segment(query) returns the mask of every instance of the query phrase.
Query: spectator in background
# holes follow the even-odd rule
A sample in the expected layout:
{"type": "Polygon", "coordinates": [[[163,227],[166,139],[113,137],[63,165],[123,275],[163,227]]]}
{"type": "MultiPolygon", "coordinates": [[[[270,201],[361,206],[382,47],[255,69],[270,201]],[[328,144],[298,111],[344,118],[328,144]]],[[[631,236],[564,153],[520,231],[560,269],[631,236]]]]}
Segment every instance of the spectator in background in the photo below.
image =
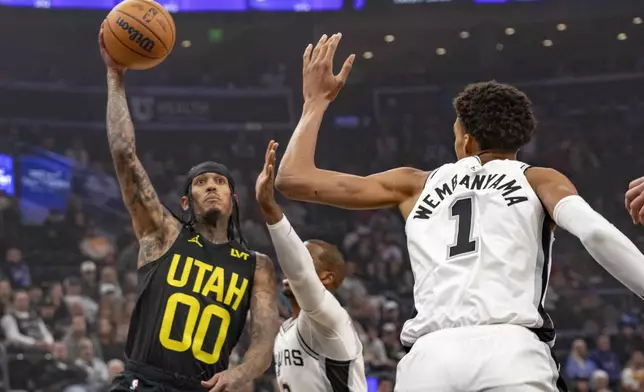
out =
{"type": "Polygon", "coordinates": [[[101,273],[99,285],[99,289],[101,294],[108,292],[113,292],[115,296],[119,300],[121,300],[123,295],[118,281],[118,276],[116,270],[110,266],[106,266],[101,269],[101,273]]]}
{"type": "Polygon", "coordinates": [[[399,306],[397,302],[392,300],[387,300],[383,306],[382,319],[382,323],[389,322],[397,323],[400,317],[399,312],[399,306]]]}
{"type": "Polygon", "coordinates": [[[115,332],[109,319],[102,318],[99,320],[98,337],[98,341],[100,345],[104,360],[108,361],[112,359],[119,359],[124,357],[124,347],[115,341],[115,332]]]}
{"type": "Polygon", "coordinates": [[[73,141],[71,146],[65,150],[65,156],[70,159],[73,160],[77,167],[82,168],[88,167],[89,159],[89,155],[86,149],[84,148],[82,139],[76,137],[73,141]]]}
{"type": "Polygon", "coordinates": [[[394,390],[394,384],[393,377],[385,376],[379,379],[378,389],[377,392],[393,392],[394,390]]]}
{"type": "Polygon", "coordinates": [[[634,351],[627,365],[622,372],[621,379],[622,390],[626,392],[637,392],[644,383],[644,354],[639,351],[634,351]]]}
{"type": "Polygon", "coordinates": [[[44,237],[39,245],[41,247],[45,250],[56,250],[65,249],[76,244],[73,243],[74,239],[73,232],[69,227],[65,219],[66,218],[63,212],[58,210],[52,210],[43,223],[42,230],[44,237]]]}
{"type": "Polygon", "coordinates": [[[67,304],[64,300],[63,288],[61,284],[56,282],[49,286],[48,295],[47,301],[51,303],[51,305],[54,309],[53,321],[55,325],[60,326],[64,328],[71,325],[71,314],[69,308],[67,304]]]}
{"type": "Polygon", "coordinates": [[[635,317],[628,314],[623,314],[619,322],[620,332],[616,340],[617,353],[620,363],[625,363],[630,359],[633,352],[644,348],[644,340],[636,333],[637,321],[635,317]]]}
{"type": "Polygon", "coordinates": [[[81,294],[86,297],[93,299],[94,301],[98,301],[99,297],[99,293],[96,264],[92,260],[87,260],[82,263],[80,268],[81,272],[81,294]]]}
{"type": "Polygon", "coordinates": [[[29,266],[22,260],[22,253],[20,249],[14,247],[7,250],[5,258],[6,262],[3,268],[5,276],[9,279],[11,286],[15,289],[20,288],[25,289],[31,286],[32,282],[29,266]]]}
{"type": "MultiPolygon", "coordinates": [[[[84,338],[89,338],[87,331],[87,325],[85,317],[81,315],[73,317],[71,329],[65,338],[64,341],[67,346],[68,355],[71,360],[76,360],[80,355],[81,343],[84,338]]],[[[92,341],[94,345],[94,352],[100,352],[100,345],[96,342],[92,341]]]]}
{"type": "Polygon", "coordinates": [[[384,344],[379,337],[378,328],[372,325],[369,325],[366,330],[366,338],[363,344],[363,351],[364,361],[368,368],[376,370],[390,370],[395,369],[395,362],[388,358],[386,349],[384,344]]]}
{"type": "Polygon", "coordinates": [[[0,279],[0,316],[4,315],[11,310],[12,304],[12,292],[11,283],[6,279],[0,279]]]}
{"type": "Polygon", "coordinates": [[[94,354],[94,343],[88,338],[82,338],[79,342],[79,358],[76,359],[76,365],[84,369],[88,375],[87,380],[90,392],[97,392],[102,390],[107,384],[109,377],[107,364],[100,358],[94,354]]]}
{"type": "Polygon", "coordinates": [[[400,341],[398,329],[395,323],[389,322],[382,325],[382,340],[385,346],[387,352],[387,356],[392,360],[396,362],[400,360],[405,354],[402,346],[400,341]]]}
{"type": "Polygon", "coordinates": [[[52,335],[39,315],[32,311],[28,294],[24,291],[16,291],[15,294],[12,312],[7,314],[1,319],[0,323],[9,344],[21,350],[26,349],[38,349],[48,351],[54,340],[52,335]]]}
{"type": "Polygon", "coordinates": [[[592,375],[591,390],[594,392],[613,392],[609,388],[610,379],[608,373],[602,370],[596,370],[592,375]]]}
{"type": "Polygon", "coordinates": [[[47,327],[51,332],[55,340],[59,340],[63,338],[70,324],[65,320],[61,322],[56,319],[56,308],[50,299],[46,298],[42,303],[39,308],[39,312],[42,319],[47,327]]]}
{"type": "Polygon", "coordinates": [[[88,297],[82,295],[82,288],[80,280],[75,277],[65,279],[65,301],[69,308],[71,315],[74,305],[79,305],[82,310],[76,314],[72,314],[72,316],[77,315],[84,315],[91,322],[95,321],[98,313],[98,303],[88,297]]]}
{"type": "Polygon", "coordinates": [[[356,276],[356,272],[357,268],[356,263],[352,261],[346,261],[346,276],[341,285],[337,290],[336,295],[340,297],[343,303],[348,303],[350,298],[360,297],[361,298],[367,294],[367,290],[363,282],[356,276]]]}
{"type": "Polygon", "coordinates": [[[39,285],[32,285],[28,290],[28,295],[30,299],[30,303],[32,304],[32,307],[37,308],[40,306],[43,301],[43,291],[41,286],[39,285]]]}
{"type": "Polygon", "coordinates": [[[590,358],[599,369],[605,371],[612,384],[616,384],[619,380],[621,376],[621,366],[616,353],[611,350],[611,345],[610,336],[603,334],[598,336],[596,343],[596,349],[591,352],[590,358]]]}
{"type": "Polygon", "coordinates": [[[572,386],[572,392],[591,392],[590,385],[588,378],[580,377],[573,379],[572,386]]]}
{"type": "Polygon", "coordinates": [[[597,368],[595,364],[588,358],[587,345],[583,339],[576,339],[572,344],[572,348],[567,360],[565,369],[566,375],[569,379],[582,379],[589,380],[592,374],[597,368]]]}
{"type": "Polygon", "coordinates": [[[116,359],[112,359],[107,362],[108,374],[108,378],[107,385],[104,387],[102,392],[109,392],[110,386],[113,382],[116,377],[120,375],[124,370],[124,364],[122,360],[116,359]]]}
{"type": "Polygon", "coordinates": [[[82,369],[69,360],[66,345],[60,341],[53,344],[52,353],[52,360],[46,364],[42,375],[37,383],[44,392],[86,392],[84,385],[87,379],[87,373],[82,369]]]}
{"type": "Polygon", "coordinates": [[[114,254],[115,250],[109,239],[104,235],[93,225],[87,229],[83,238],[80,244],[80,249],[84,256],[96,261],[102,261],[114,254]]]}

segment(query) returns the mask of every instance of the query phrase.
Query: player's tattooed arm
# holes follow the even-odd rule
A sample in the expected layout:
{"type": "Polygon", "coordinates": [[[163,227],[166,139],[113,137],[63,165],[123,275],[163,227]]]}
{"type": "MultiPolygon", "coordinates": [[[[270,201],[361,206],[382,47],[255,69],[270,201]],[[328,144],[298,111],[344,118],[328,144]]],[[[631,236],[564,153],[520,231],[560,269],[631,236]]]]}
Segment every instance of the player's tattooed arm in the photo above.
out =
{"type": "Polygon", "coordinates": [[[179,223],[162,205],[136,153],[136,148],[134,128],[129,112],[124,85],[123,73],[108,69],[107,80],[108,96],[106,121],[109,146],[120,186],[124,202],[131,216],[135,233],[140,243],[139,266],[160,257],[174,240],[179,233],[179,223]]]}
{"type": "Polygon", "coordinates": [[[251,314],[250,327],[251,341],[250,346],[245,355],[243,362],[239,367],[244,376],[248,380],[255,379],[264,373],[271,364],[274,341],[279,329],[279,314],[277,300],[276,280],[273,262],[268,256],[258,253],[253,285],[250,310],[251,314]]]}

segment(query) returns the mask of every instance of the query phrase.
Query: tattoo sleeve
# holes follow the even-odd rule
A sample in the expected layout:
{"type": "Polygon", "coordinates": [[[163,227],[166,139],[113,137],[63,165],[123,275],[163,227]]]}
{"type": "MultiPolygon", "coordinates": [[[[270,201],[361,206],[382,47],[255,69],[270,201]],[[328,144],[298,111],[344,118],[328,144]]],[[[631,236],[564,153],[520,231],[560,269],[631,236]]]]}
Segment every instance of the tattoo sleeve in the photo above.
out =
{"type": "Polygon", "coordinates": [[[277,293],[274,266],[272,260],[265,255],[258,253],[251,302],[251,319],[250,324],[251,344],[244,357],[243,363],[239,366],[248,380],[257,378],[265,372],[271,364],[274,341],[279,329],[279,315],[277,301],[277,293]]]}
{"type": "Polygon", "coordinates": [[[166,217],[166,213],[153,187],[149,178],[136,154],[134,127],[129,112],[122,74],[110,70],[107,77],[108,96],[106,121],[109,146],[114,163],[124,202],[131,216],[135,232],[141,243],[141,258],[149,260],[154,259],[159,256],[158,245],[164,245],[156,241],[150,241],[149,237],[144,242],[144,237],[159,233],[164,234],[164,226],[171,217],[166,217]]]}

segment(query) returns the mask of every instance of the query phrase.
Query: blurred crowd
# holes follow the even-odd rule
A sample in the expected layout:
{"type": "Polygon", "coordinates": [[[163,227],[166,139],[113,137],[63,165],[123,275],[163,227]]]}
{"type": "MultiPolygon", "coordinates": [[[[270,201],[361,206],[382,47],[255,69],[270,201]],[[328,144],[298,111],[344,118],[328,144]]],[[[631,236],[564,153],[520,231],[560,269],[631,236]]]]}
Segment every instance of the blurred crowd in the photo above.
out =
{"type": "MultiPolygon", "coordinates": [[[[3,151],[19,155],[26,147],[41,154],[63,156],[73,161],[72,193],[64,210],[51,210],[40,224],[25,224],[19,199],[0,193],[0,305],[0,332],[3,342],[3,387],[14,389],[75,392],[107,390],[110,380],[122,370],[128,324],[136,300],[137,286],[136,262],[138,247],[121,203],[119,187],[112,170],[105,136],[96,132],[53,130],[44,125],[28,126],[2,122],[0,132],[3,151]]],[[[644,245],[643,231],[633,226],[623,208],[623,195],[630,179],[641,175],[644,119],[643,77],[633,79],[607,78],[577,79],[521,86],[532,97],[540,124],[535,140],[522,151],[520,158],[533,165],[553,166],[569,176],[584,198],[640,246],[644,245]]],[[[644,391],[644,319],[641,302],[596,265],[574,238],[558,230],[546,307],[559,330],[556,349],[565,376],[574,391],[644,391]]],[[[336,294],[352,316],[363,344],[368,376],[380,380],[380,391],[391,391],[397,361],[405,354],[398,339],[402,324],[411,313],[413,280],[406,251],[403,222],[396,211],[345,212],[327,207],[279,200],[289,218],[303,238],[320,238],[339,245],[348,261],[348,276],[336,294]]],[[[336,120],[325,123],[316,157],[319,166],[363,175],[405,164],[429,170],[453,159],[450,99],[455,90],[443,89],[409,93],[404,90],[380,95],[377,111],[353,113],[363,120],[349,130],[336,120]]],[[[262,222],[252,192],[266,142],[273,137],[286,146],[291,130],[264,132],[137,132],[138,153],[163,202],[178,213],[179,183],[191,166],[205,159],[223,162],[233,171],[242,212],[242,230],[252,247],[273,256],[270,240],[262,222]]],[[[254,386],[257,391],[276,391],[271,371],[254,386]]],[[[233,365],[241,360],[249,339],[245,335],[231,356],[233,365]]],[[[288,303],[282,296],[279,309],[284,320],[289,317],[288,303]]]]}

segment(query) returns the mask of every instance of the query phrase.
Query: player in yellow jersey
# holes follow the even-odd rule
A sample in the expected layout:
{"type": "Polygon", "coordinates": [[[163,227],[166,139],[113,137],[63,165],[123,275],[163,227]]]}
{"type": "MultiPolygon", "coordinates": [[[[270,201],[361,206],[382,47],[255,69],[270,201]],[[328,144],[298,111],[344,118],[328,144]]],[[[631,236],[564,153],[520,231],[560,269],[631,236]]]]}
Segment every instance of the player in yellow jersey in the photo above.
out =
{"type": "Polygon", "coordinates": [[[240,230],[234,180],[226,166],[212,162],[204,162],[192,168],[188,174],[182,192],[181,205],[188,218],[180,219],[169,212],[161,203],[137,155],[134,127],[129,114],[124,85],[124,69],[112,61],[100,41],[102,57],[107,67],[108,102],[107,107],[107,136],[124,202],[131,216],[134,229],[140,245],[138,261],[139,297],[132,316],[126,348],[127,361],[124,373],[116,378],[112,391],[224,391],[235,390],[263,374],[270,365],[273,342],[279,328],[274,269],[270,258],[247,249],[240,230]],[[251,345],[241,365],[228,370],[228,359],[242,332],[249,310],[251,314],[251,345]]]}

